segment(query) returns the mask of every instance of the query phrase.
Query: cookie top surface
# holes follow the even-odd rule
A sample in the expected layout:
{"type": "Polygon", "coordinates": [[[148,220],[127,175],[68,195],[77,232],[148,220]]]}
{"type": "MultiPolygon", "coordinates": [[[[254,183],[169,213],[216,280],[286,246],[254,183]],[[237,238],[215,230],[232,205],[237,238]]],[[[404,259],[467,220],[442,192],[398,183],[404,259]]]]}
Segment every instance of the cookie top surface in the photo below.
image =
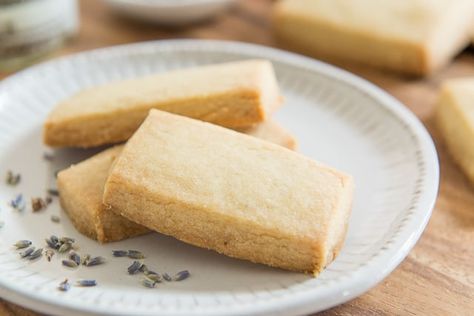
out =
{"type": "Polygon", "coordinates": [[[431,37],[439,25],[447,20],[455,18],[452,12],[468,5],[470,0],[459,0],[455,1],[449,0],[372,0],[282,0],[277,5],[276,14],[288,14],[310,19],[331,25],[337,29],[345,29],[352,32],[360,32],[371,36],[403,40],[418,43],[431,37]]]}
{"type": "Polygon", "coordinates": [[[211,124],[156,110],[152,110],[142,126],[128,142],[113,168],[108,181],[127,189],[133,188],[133,193],[161,204],[174,203],[208,211],[211,216],[221,215],[233,219],[249,221],[260,224],[270,229],[280,230],[291,234],[309,236],[324,234],[331,219],[335,216],[341,199],[350,198],[352,181],[350,177],[338,171],[318,163],[302,155],[273,144],[211,124]]]}

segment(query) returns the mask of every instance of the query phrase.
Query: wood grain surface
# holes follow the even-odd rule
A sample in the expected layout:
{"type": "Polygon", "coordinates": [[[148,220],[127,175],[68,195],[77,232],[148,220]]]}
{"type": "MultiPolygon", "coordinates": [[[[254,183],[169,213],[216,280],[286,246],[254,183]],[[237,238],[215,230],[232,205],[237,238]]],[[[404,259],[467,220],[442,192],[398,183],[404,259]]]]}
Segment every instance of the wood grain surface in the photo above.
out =
{"type": "MultiPolygon", "coordinates": [[[[474,75],[474,49],[470,48],[458,56],[453,63],[430,78],[418,80],[404,78],[355,65],[338,65],[369,80],[384,89],[397,98],[413,111],[424,123],[435,140],[441,163],[441,180],[439,197],[431,219],[422,237],[408,256],[392,274],[367,293],[347,303],[319,314],[324,316],[339,315],[474,315],[474,188],[460,171],[447,152],[442,137],[431,119],[440,83],[447,78],[474,75]]],[[[80,34],[55,55],[63,55],[100,47],[151,40],[174,38],[203,38],[236,40],[274,46],[269,18],[269,11],[272,1],[262,0],[244,0],[231,10],[210,21],[178,29],[168,29],[133,22],[114,16],[101,0],[80,0],[81,23],[80,34]]],[[[0,299],[0,316],[39,315],[0,299]]]]}

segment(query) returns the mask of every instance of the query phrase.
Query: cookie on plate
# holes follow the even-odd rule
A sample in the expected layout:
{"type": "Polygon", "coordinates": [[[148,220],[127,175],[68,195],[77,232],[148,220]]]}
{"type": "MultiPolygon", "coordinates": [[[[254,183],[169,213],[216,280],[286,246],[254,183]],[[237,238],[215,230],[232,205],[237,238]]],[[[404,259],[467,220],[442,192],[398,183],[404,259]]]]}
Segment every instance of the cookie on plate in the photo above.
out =
{"type": "Polygon", "coordinates": [[[212,124],[153,109],[147,118],[128,142],[112,167],[105,186],[103,201],[105,205],[121,215],[152,230],[171,236],[193,245],[214,250],[225,255],[281,268],[318,274],[334,259],[343,244],[352,202],[353,182],[350,176],[280,146],[212,124]]]}
{"type": "Polygon", "coordinates": [[[271,120],[269,120],[264,122],[253,127],[241,130],[240,132],[265,140],[270,142],[287,148],[293,150],[297,149],[297,141],[295,137],[281,126],[277,123],[271,120]]]}
{"type": "Polygon", "coordinates": [[[122,150],[122,146],[117,146],[106,150],[76,165],[74,165],[58,173],[57,182],[61,206],[69,216],[73,224],[79,232],[102,243],[124,239],[149,232],[149,230],[144,227],[106,210],[102,204],[102,200],[104,185],[108,176],[110,167],[122,150]]]}
{"type": "Polygon", "coordinates": [[[203,66],[173,71],[130,80],[115,82],[83,90],[61,102],[52,110],[44,124],[43,138],[45,144],[55,147],[90,147],[126,141],[142,123],[150,109],[154,108],[202,120],[230,128],[246,128],[262,122],[280,105],[282,100],[271,62],[264,60],[247,60],[220,64],[203,66]]]}

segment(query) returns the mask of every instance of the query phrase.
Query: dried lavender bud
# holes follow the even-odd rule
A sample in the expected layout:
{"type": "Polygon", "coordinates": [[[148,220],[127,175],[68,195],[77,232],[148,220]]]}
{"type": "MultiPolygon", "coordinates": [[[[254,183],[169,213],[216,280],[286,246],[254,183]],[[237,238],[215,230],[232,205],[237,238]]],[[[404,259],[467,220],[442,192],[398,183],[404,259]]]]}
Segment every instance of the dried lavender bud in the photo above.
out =
{"type": "Polygon", "coordinates": [[[64,253],[70,250],[72,246],[72,244],[70,243],[64,243],[59,247],[58,252],[60,253],[64,253]]]}
{"type": "Polygon", "coordinates": [[[142,280],[142,285],[144,285],[146,287],[151,288],[155,288],[156,284],[156,282],[146,277],[142,280]]]}
{"type": "Polygon", "coordinates": [[[32,243],[31,241],[27,240],[21,240],[17,241],[14,245],[17,249],[21,249],[29,247],[32,243]]]}
{"type": "Polygon", "coordinates": [[[77,285],[87,287],[96,286],[97,284],[96,280],[78,280],[77,283],[77,285]]]}
{"type": "Polygon", "coordinates": [[[6,177],[6,183],[11,186],[15,186],[20,183],[21,179],[21,176],[18,172],[18,174],[13,173],[11,170],[8,170],[6,177]]]}
{"type": "Polygon", "coordinates": [[[22,193],[18,195],[14,199],[10,201],[10,206],[14,209],[18,211],[22,211],[26,208],[22,193]]]}
{"type": "Polygon", "coordinates": [[[65,292],[69,290],[70,288],[70,282],[69,284],[67,277],[64,281],[59,284],[58,289],[65,292]]]}
{"type": "Polygon", "coordinates": [[[50,250],[52,249],[47,249],[45,252],[46,257],[49,263],[51,260],[51,259],[54,255],[54,251],[50,250]]]}
{"type": "Polygon", "coordinates": [[[81,261],[81,260],[80,256],[76,253],[77,252],[71,251],[69,255],[69,259],[75,262],[77,266],[80,265],[81,261]]]}
{"type": "Polygon", "coordinates": [[[139,251],[135,250],[128,250],[128,257],[134,259],[143,259],[145,258],[144,254],[139,251]]]}
{"type": "Polygon", "coordinates": [[[76,262],[72,260],[62,260],[62,265],[68,267],[73,268],[77,268],[78,266],[76,262]]]}
{"type": "Polygon", "coordinates": [[[140,269],[142,265],[142,263],[138,261],[134,261],[127,269],[129,274],[136,274],[140,269]]]}
{"type": "Polygon", "coordinates": [[[21,252],[20,251],[20,256],[21,258],[25,258],[29,256],[35,251],[35,247],[32,246],[32,247],[27,248],[25,251],[21,252]]]}
{"type": "Polygon", "coordinates": [[[32,198],[31,200],[31,204],[33,212],[37,212],[46,208],[47,206],[47,202],[41,198],[32,198]]]}
{"type": "Polygon", "coordinates": [[[47,190],[48,195],[53,196],[59,196],[59,191],[57,189],[53,189],[51,188],[47,190]]]}
{"type": "Polygon", "coordinates": [[[172,281],[171,275],[170,277],[169,274],[165,273],[163,274],[162,275],[163,279],[169,282],[172,281]]]}
{"type": "Polygon", "coordinates": [[[29,260],[34,260],[42,256],[43,252],[43,250],[44,249],[40,248],[38,249],[37,249],[26,258],[29,260]]]}
{"type": "Polygon", "coordinates": [[[128,256],[128,251],[124,250],[113,250],[112,253],[114,257],[124,257],[128,256]]]}
{"type": "Polygon", "coordinates": [[[102,257],[99,256],[97,257],[92,258],[85,263],[86,264],[84,265],[89,267],[99,265],[105,263],[105,259],[102,257]]]}
{"type": "Polygon", "coordinates": [[[152,280],[157,283],[160,282],[162,282],[163,278],[157,273],[147,273],[149,274],[145,274],[147,278],[151,279],[152,280]]]}
{"type": "Polygon", "coordinates": [[[183,271],[181,271],[176,274],[173,278],[174,281],[181,281],[187,279],[190,275],[189,271],[185,270],[183,271]]]}

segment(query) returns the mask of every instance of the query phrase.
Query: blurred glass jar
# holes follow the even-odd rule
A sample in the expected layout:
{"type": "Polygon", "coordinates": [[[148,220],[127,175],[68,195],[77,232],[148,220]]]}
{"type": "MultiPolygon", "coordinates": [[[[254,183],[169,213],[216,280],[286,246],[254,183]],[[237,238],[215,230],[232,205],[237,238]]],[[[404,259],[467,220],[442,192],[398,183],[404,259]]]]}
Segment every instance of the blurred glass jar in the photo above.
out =
{"type": "Polygon", "coordinates": [[[57,48],[68,38],[74,35],[77,31],[78,26],[77,5],[76,0],[0,0],[0,72],[12,71],[25,66],[35,61],[46,54],[57,48]]]}

